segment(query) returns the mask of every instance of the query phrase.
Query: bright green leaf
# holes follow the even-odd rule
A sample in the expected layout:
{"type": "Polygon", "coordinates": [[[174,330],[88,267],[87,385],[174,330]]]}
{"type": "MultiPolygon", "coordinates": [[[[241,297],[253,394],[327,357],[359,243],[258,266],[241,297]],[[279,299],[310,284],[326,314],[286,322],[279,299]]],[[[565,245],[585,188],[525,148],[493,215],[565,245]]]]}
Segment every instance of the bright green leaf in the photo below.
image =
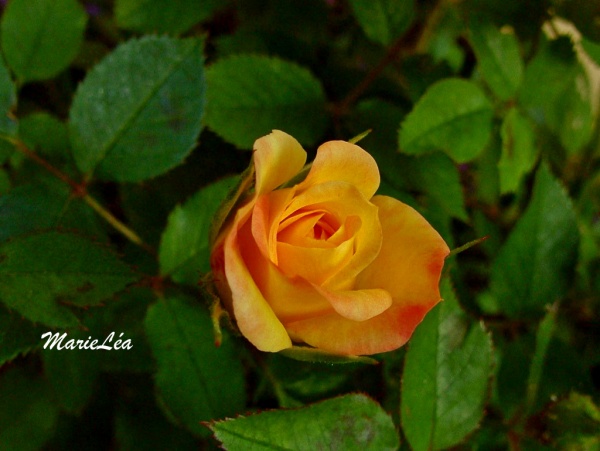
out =
{"type": "Polygon", "coordinates": [[[507,100],[515,94],[521,82],[523,74],[523,64],[520,56],[518,41],[511,29],[498,29],[492,24],[484,20],[474,20],[471,25],[471,40],[483,77],[497,96],[503,100],[507,100]]]}
{"type": "Polygon", "coordinates": [[[8,307],[15,310],[32,321],[40,322],[52,327],[66,327],[78,325],[78,319],[66,304],[82,307],[98,304],[124,288],[135,279],[132,271],[109,250],[76,235],[52,232],[42,234],[23,236],[4,243],[0,247],[0,299],[8,307]]]}
{"type": "Polygon", "coordinates": [[[352,8],[354,15],[366,34],[370,39],[383,45],[389,45],[394,40],[403,34],[410,24],[414,17],[414,4],[413,0],[404,0],[400,1],[392,0],[350,0],[350,4],[352,8]]]}
{"type": "Polygon", "coordinates": [[[160,271],[163,276],[170,276],[176,281],[180,283],[196,284],[201,274],[210,270],[209,259],[210,255],[209,240],[209,230],[215,214],[221,204],[235,183],[238,178],[227,178],[202,189],[182,205],[178,205],[169,216],[168,223],[162,237],[159,252],[160,271]]]}
{"type": "Polygon", "coordinates": [[[11,0],[7,6],[2,18],[0,36],[5,56],[8,64],[22,82],[52,78],[67,67],[76,56],[83,40],[83,35],[87,20],[87,16],[82,6],[76,0],[11,0]]]}
{"type": "Polygon", "coordinates": [[[18,451],[36,451],[42,449],[44,444],[52,437],[58,417],[58,409],[53,400],[45,380],[41,377],[36,377],[19,368],[13,368],[0,375],[0,442],[4,449],[18,451]]]}
{"type": "Polygon", "coordinates": [[[463,163],[471,160],[478,156],[485,146],[489,139],[492,125],[492,106],[479,87],[471,82],[460,79],[445,79],[434,84],[428,89],[408,115],[402,124],[399,135],[399,144],[402,152],[417,155],[443,149],[455,162],[463,163]]]}
{"type": "Polygon", "coordinates": [[[327,124],[327,118],[325,110],[325,94],[319,81],[305,68],[281,59],[254,55],[239,55],[217,61],[207,71],[208,92],[206,124],[225,139],[243,149],[250,149],[256,139],[269,133],[274,129],[280,129],[292,135],[303,144],[311,145],[322,135],[327,124]]]}
{"type": "Polygon", "coordinates": [[[2,58],[0,58],[0,135],[13,135],[16,130],[16,120],[12,115],[12,111],[16,104],[17,99],[15,86],[6,67],[2,58]]]}
{"type": "Polygon", "coordinates": [[[275,410],[244,417],[211,423],[210,427],[225,449],[242,449],[250,451],[267,450],[300,450],[312,451],[316,449],[333,449],[338,450],[363,449],[396,450],[400,444],[391,417],[376,403],[365,395],[353,394],[327,400],[294,410],[275,410]]]}
{"type": "Polygon", "coordinates": [[[577,58],[570,38],[563,37],[547,43],[536,55],[526,67],[525,74],[519,97],[520,102],[537,123],[545,123],[560,139],[561,144],[570,152],[576,152],[588,143],[592,136],[593,130],[593,117],[591,103],[590,86],[586,75],[577,58]]]}
{"type": "Polygon", "coordinates": [[[176,298],[160,300],[149,309],[145,322],[145,328],[149,343],[158,365],[156,384],[158,395],[170,414],[196,434],[204,435],[207,431],[199,422],[235,414],[241,412],[245,404],[245,391],[242,367],[232,342],[226,334],[220,348],[215,347],[211,320],[205,308],[200,304],[176,298]]]}
{"type": "Polygon", "coordinates": [[[493,363],[491,339],[479,323],[475,323],[461,310],[448,279],[443,279],[441,293],[444,300],[427,315],[412,337],[406,354],[402,385],[401,404],[401,417],[403,430],[414,451],[445,449],[457,444],[476,428],[483,415],[493,363]]]}
{"type": "Polygon", "coordinates": [[[117,23],[120,27],[131,30],[148,33],[168,33],[179,34],[185,32],[198,22],[208,19],[217,8],[223,5],[222,0],[211,0],[199,2],[195,0],[180,0],[168,2],[158,2],[154,0],[115,0],[115,15],[117,23]]]}
{"type": "Polygon", "coordinates": [[[554,179],[547,167],[543,164],[538,171],[531,201],[527,209],[516,225],[492,265],[491,282],[492,293],[503,312],[512,317],[537,316],[543,312],[544,306],[562,298],[569,287],[576,261],[579,236],[575,217],[570,200],[558,181],[554,179]]]}
{"type": "Polygon", "coordinates": [[[529,120],[525,117],[515,108],[512,108],[505,117],[501,127],[502,147],[502,152],[500,160],[498,163],[501,193],[516,192],[523,177],[533,169],[538,155],[538,151],[535,141],[535,133],[529,120]]]}
{"type": "Polygon", "coordinates": [[[141,39],[128,41],[120,46],[94,68],[79,87],[75,95],[70,113],[70,131],[75,160],[80,170],[89,174],[95,171],[100,178],[123,181],[139,181],[161,174],[181,163],[193,148],[201,128],[204,105],[203,41],[195,39],[179,40],[166,37],[149,36],[141,39]]]}

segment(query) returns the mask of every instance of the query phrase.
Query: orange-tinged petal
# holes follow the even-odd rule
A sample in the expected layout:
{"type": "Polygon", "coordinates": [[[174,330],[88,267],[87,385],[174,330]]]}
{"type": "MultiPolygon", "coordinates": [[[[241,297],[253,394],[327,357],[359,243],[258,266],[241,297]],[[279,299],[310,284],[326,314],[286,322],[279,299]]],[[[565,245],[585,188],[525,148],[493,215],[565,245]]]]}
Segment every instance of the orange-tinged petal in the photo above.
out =
{"type": "Polygon", "coordinates": [[[341,291],[330,291],[319,287],[315,287],[331,304],[335,311],[343,317],[355,321],[364,321],[379,315],[388,309],[392,304],[392,297],[388,292],[382,289],[369,289],[341,291]]]}
{"type": "Polygon", "coordinates": [[[252,239],[250,227],[247,223],[239,232],[242,245],[242,256],[251,276],[262,295],[276,315],[282,321],[292,321],[327,314],[333,310],[328,301],[314,289],[311,284],[300,278],[290,278],[285,276],[270,260],[266,259],[258,249],[256,244],[252,239]]]}
{"type": "Polygon", "coordinates": [[[289,203],[296,189],[290,188],[274,191],[257,197],[252,218],[252,234],[257,243],[259,251],[267,258],[276,264],[278,263],[277,250],[277,241],[278,225],[281,220],[281,216],[285,208],[289,203]]]}
{"type": "Polygon", "coordinates": [[[306,161],[306,153],[302,147],[295,138],[279,130],[274,130],[272,133],[256,140],[254,144],[254,152],[253,156],[254,160],[256,179],[255,188],[257,195],[268,193],[289,180],[301,171],[306,161]]]}
{"type": "Polygon", "coordinates": [[[352,185],[346,182],[334,181],[315,185],[300,193],[291,201],[286,210],[290,214],[299,211],[324,211],[336,218],[339,224],[345,223],[347,217],[360,217],[360,228],[355,232],[354,253],[353,257],[330,278],[324,282],[325,289],[334,290],[343,290],[350,289],[354,281],[354,277],[375,259],[381,246],[381,230],[376,206],[366,200],[362,194],[352,185]]]}
{"type": "Polygon", "coordinates": [[[395,350],[406,343],[416,328],[432,305],[426,305],[407,306],[393,305],[381,314],[365,321],[355,321],[344,318],[335,312],[330,314],[298,321],[284,323],[294,341],[302,341],[314,347],[333,353],[347,355],[368,355],[395,350]]]}
{"type": "Polygon", "coordinates": [[[305,180],[300,184],[299,189],[305,189],[313,185],[333,181],[341,181],[350,183],[358,189],[366,199],[370,199],[378,189],[380,182],[379,170],[375,161],[371,155],[358,146],[344,141],[330,141],[320,146],[310,171],[305,180]]]}
{"type": "Polygon", "coordinates": [[[378,256],[356,279],[356,289],[371,288],[382,288],[390,292],[396,305],[430,305],[440,300],[439,282],[444,260],[450,251],[447,245],[438,233],[417,211],[397,200],[386,196],[375,196],[371,201],[379,207],[379,218],[382,226],[383,242],[378,256]]]}
{"type": "Polygon", "coordinates": [[[246,263],[242,257],[240,246],[240,239],[248,239],[248,237],[239,237],[239,229],[247,223],[254,206],[253,201],[238,210],[231,230],[224,243],[225,273],[231,292],[233,313],[241,333],[260,350],[274,352],[287,348],[291,346],[291,340],[284,327],[262,295],[249,271],[246,263]]]}

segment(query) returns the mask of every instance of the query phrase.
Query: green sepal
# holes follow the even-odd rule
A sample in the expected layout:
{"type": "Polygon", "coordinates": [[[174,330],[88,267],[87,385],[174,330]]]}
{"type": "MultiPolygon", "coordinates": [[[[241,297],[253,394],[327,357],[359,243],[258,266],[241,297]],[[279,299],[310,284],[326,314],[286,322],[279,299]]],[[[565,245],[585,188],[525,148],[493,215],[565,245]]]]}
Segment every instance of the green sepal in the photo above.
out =
{"type": "Polygon", "coordinates": [[[446,258],[447,259],[453,257],[458,254],[463,252],[483,242],[489,238],[489,234],[480,238],[471,241],[457,248],[451,250],[451,251],[446,258]]]}
{"type": "Polygon", "coordinates": [[[209,246],[213,248],[217,240],[219,233],[228,225],[237,209],[236,207],[240,205],[249,198],[253,190],[255,182],[255,174],[254,161],[252,159],[247,169],[241,174],[239,182],[233,187],[220,207],[215,214],[209,232],[209,246]]]}
{"type": "Polygon", "coordinates": [[[319,349],[300,346],[293,346],[278,352],[279,354],[296,360],[310,362],[334,364],[345,364],[360,363],[374,365],[376,365],[380,363],[372,358],[364,356],[340,355],[327,352],[319,349]]]}

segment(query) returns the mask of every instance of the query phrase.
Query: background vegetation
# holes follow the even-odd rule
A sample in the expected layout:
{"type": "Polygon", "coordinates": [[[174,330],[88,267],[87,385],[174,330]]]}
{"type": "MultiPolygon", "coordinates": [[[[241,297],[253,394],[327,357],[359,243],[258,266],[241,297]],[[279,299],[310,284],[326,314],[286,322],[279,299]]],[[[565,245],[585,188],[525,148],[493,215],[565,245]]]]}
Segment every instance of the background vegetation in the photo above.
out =
{"type": "Polygon", "coordinates": [[[0,445],[9,450],[210,449],[222,444],[229,449],[524,449],[600,449],[600,136],[598,129],[600,42],[600,4],[586,0],[231,0],[114,0],[11,0],[4,3],[0,26],[0,333],[0,445]],[[373,357],[379,365],[352,360],[341,363],[296,361],[285,356],[260,353],[225,328],[222,346],[216,349],[202,275],[208,273],[208,230],[213,213],[249,160],[253,141],[276,127],[297,137],[312,155],[320,142],[372,132],[359,143],[377,159],[382,173],[381,191],[418,208],[454,248],[486,235],[488,240],[448,260],[442,286],[444,301],[427,316],[406,348],[373,357]],[[43,332],[68,332],[68,338],[130,339],[132,350],[43,350],[43,332]]]}

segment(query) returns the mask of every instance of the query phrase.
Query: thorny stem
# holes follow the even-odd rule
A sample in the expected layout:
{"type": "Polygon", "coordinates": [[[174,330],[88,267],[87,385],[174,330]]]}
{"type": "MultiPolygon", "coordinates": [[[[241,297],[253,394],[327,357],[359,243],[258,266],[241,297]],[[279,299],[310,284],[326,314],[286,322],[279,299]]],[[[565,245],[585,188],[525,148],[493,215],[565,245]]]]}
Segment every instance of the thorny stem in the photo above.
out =
{"type": "Polygon", "coordinates": [[[21,141],[15,138],[5,138],[13,144],[15,148],[27,157],[45,169],[61,181],[70,186],[74,196],[80,198],[85,202],[100,216],[116,230],[129,240],[135,244],[142,247],[153,254],[154,250],[143,241],[136,232],[131,229],[118,219],[95,199],[87,193],[87,186],[85,182],[78,183],[53,165],[30,149],[21,141]]]}

